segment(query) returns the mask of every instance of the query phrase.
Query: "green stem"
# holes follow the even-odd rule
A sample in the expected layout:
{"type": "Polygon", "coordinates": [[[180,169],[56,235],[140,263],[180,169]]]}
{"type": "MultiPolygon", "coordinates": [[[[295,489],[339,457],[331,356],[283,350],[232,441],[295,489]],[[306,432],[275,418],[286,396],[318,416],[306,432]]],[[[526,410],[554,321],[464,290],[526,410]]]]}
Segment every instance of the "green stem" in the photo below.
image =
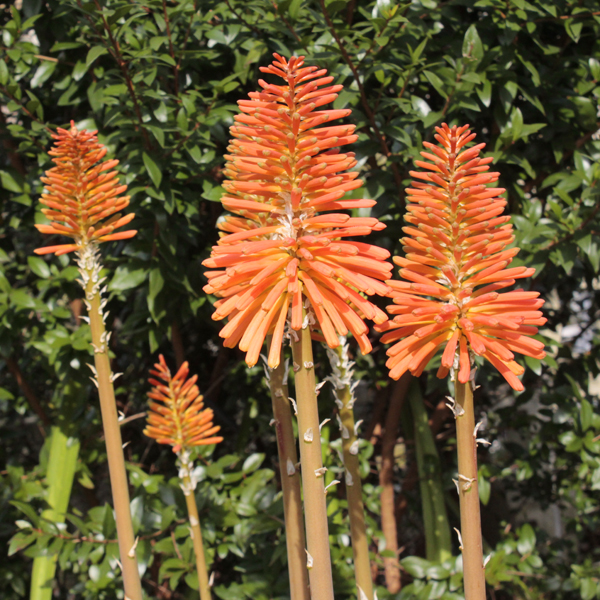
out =
{"type": "MultiPolygon", "coordinates": [[[[306,562],[304,523],[302,511],[300,480],[300,474],[297,465],[298,461],[287,383],[287,375],[285,365],[280,361],[279,367],[271,370],[269,380],[276,432],[277,443],[284,508],[285,530],[290,584],[291,600],[310,600],[306,562]]],[[[268,348],[272,344],[269,337],[268,348]]]]}
{"type": "MultiPolygon", "coordinates": [[[[52,426],[50,437],[50,447],[46,477],[48,488],[47,502],[50,507],[42,512],[42,518],[56,524],[65,522],[65,514],[67,510],[71,493],[79,453],[80,443],[79,439],[70,436],[61,427],[52,426]]],[[[50,556],[36,556],[33,563],[30,593],[30,600],[51,600],[52,594],[52,584],[55,575],[58,553],[50,556]]]]}
{"type": "Polygon", "coordinates": [[[355,422],[353,409],[354,397],[351,390],[352,378],[352,369],[347,355],[348,345],[342,337],[343,342],[338,346],[337,351],[329,351],[330,355],[337,354],[337,365],[332,364],[334,375],[332,379],[337,390],[336,395],[341,423],[343,459],[346,472],[345,479],[348,504],[353,554],[356,584],[358,588],[358,598],[362,600],[373,600],[373,587],[364,509],[361,478],[359,470],[358,449],[358,441],[355,430],[355,422]]]}
{"type": "Polygon", "coordinates": [[[185,449],[179,455],[183,474],[182,479],[182,487],[185,497],[193,545],[195,554],[198,579],[200,600],[211,600],[211,596],[207,569],[202,536],[197,505],[194,493],[195,485],[192,481],[191,470],[193,466],[187,457],[187,452],[185,449]]]}
{"type": "Polygon", "coordinates": [[[113,380],[108,353],[108,338],[104,323],[100,288],[101,284],[99,277],[101,268],[97,248],[90,245],[79,251],[79,263],[83,281],[90,323],[94,353],[96,380],[99,392],[100,403],[116,522],[119,550],[122,569],[126,600],[142,600],[142,591],[135,549],[135,541],[130,509],[130,501],[121,434],[118,418],[113,386],[113,380]]]}
{"type": "Polygon", "coordinates": [[[300,443],[301,467],[304,500],[305,518],[311,597],[315,600],[334,600],[328,528],[326,500],[321,449],[318,408],[315,387],[315,379],[311,335],[308,327],[297,332],[296,339],[292,338],[292,348],[295,376],[296,399],[298,408],[298,427],[300,443]]]}
{"type": "Polygon", "coordinates": [[[470,383],[462,384],[456,381],[456,403],[455,410],[456,418],[457,440],[460,508],[465,600],[485,600],[486,596],[485,585],[485,575],[483,565],[483,554],[479,496],[477,480],[477,457],[473,397],[470,383]]]}
{"type": "Polygon", "coordinates": [[[426,555],[428,560],[442,562],[452,557],[451,546],[451,535],[445,503],[441,474],[440,460],[425,408],[418,381],[414,380],[409,391],[409,399],[414,425],[415,444],[426,537],[426,555]]]}

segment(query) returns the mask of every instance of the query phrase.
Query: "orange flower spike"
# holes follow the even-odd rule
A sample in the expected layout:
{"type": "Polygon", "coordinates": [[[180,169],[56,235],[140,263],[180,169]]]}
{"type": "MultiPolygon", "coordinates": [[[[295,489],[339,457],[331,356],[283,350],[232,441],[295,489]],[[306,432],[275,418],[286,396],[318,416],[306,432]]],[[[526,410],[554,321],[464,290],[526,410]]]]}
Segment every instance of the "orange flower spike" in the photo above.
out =
{"type": "Polygon", "coordinates": [[[74,251],[83,251],[89,244],[130,238],[138,233],[134,230],[114,232],[135,218],[133,213],[123,216],[119,213],[129,205],[129,196],[121,196],[128,187],[119,183],[116,170],[112,170],[118,163],[117,159],[101,162],[108,150],[97,141],[97,131],[78,130],[72,121],[70,130],[58,128],[53,137],[56,141],[50,153],[56,166],[46,172],[46,176],[40,179],[46,185],[40,202],[46,206],[41,212],[51,221],[50,225],[35,225],[41,233],[65,235],[72,238],[74,243],[49,246],[36,249],[35,254],[64,254],[74,251]]]}
{"type": "Polygon", "coordinates": [[[187,362],[183,363],[177,373],[172,377],[164,358],[161,354],[158,362],[150,373],[155,377],[148,379],[153,387],[147,396],[156,402],[150,402],[146,428],[144,434],[162,444],[171,444],[175,453],[188,450],[193,446],[214,444],[223,441],[222,437],[213,435],[220,431],[220,426],[213,426],[213,411],[209,408],[203,409],[203,399],[196,385],[197,375],[188,379],[189,370],[187,362]]]}
{"type": "Polygon", "coordinates": [[[509,266],[519,249],[508,247],[514,240],[509,216],[502,216],[507,201],[497,196],[506,190],[485,186],[497,181],[499,173],[488,172],[492,158],[478,158],[484,144],[464,148],[475,136],[465,127],[443,125],[436,128],[438,145],[423,143],[430,152],[421,152],[425,161],[414,162],[426,172],[410,172],[416,180],[407,191],[406,237],[402,240],[406,257],[394,257],[404,281],[388,281],[395,304],[387,309],[394,318],[378,328],[386,332],[381,341],[395,343],[388,351],[388,366],[395,380],[408,370],[419,375],[438,350],[442,350],[442,362],[437,376],[444,377],[454,368],[460,383],[466,383],[470,376],[473,353],[483,357],[496,367],[513,389],[521,391],[523,386],[518,377],[524,371],[514,360],[514,352],[540,359],[545,356],[543,343],[531,338],[546,321],[539,309],[544,303],[537,292],[519,290],[501,293],[497,292],[534,273],[532,268],[509,266]]]}
{"type": "Polygon", "coordinates": [[[363,318],[382,324],[388,317],[362,295],[387,295],[389,288],[383,282],[390,277],[392,266],[385,260],[390,256],[386,250],[343,238],[367,235],[386,227],[375,218],[358,218],[330,211],[372,207],[376,202],[366,199],[342,199],[346,193],[363,186],[357,172],[346,172],[357,164],[353,153],[341,153],[338,148],[356,141],[354,125],[328,125],[331,121],[349,116],[350,109],[326,110],[320,108],[336,99],[343,86],[333,85],[325,70],[304,66],[303,57],[284,58],[274,53],[274,63],[260,70],[284,79],[283,85],[274,85],[261,80],[262,91],[250,93],[250,99],[238,101],[241,111],[230,130],[233,137],[226,158],[223,206],[236,216],[225,216],[219,227],[223,234],[204,265],[217,271],[207,272],[209,283],[203,290],[219,297],[213,319],[230,319],[220,334],[228,348],[237,345],[246,353],[246,362],[252,367],[257,361],[266,336],[271,334],[277,343],[272,345],[267,362],[272,369],[279,365],[281,341],[287,326],[298,331],[305,322],[333,348],[339,344],[339,338],[351,331],[366,354],[371,348],[363,318]],[[303,320],[303,306],[308,314],[303,320]]]}

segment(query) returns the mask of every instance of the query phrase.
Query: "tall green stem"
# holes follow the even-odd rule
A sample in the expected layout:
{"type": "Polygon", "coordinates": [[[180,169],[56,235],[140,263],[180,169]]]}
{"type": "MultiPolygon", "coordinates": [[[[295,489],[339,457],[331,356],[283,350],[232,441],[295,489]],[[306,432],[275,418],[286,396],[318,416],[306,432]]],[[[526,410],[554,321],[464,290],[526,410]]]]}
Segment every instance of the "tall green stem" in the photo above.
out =
{"type": "Polygon", "coordinates": [[[296,399],[298,410],[298,423],[302,481],[303,486],[309,574],[311,596],[313,600],[334,600],[324,480],[324,470],[322,460],[318,410],[316,393],[312,344],[309,327],[297,331],[297,340],[292,335],[292,348],[295,376],[296,399]]]}
{"type": "MultiPolygon", "coordinates": [[[[281,362],[278,367],[269,371],[269,380],[276,433],[281,482],[283,497],[286,541],[291,600],[310,600],[306,562],[306,546],[302,508],[300,480],[300,473],[297,467],[298,461],[290,404],[288,397],[287,374],[285,364],[281,362]]],[[[270,337],[268,343],[269,348],[271,344],[270,337]]]]}
{"type": "MultiPolygon", "coordinates": [[[[69,436],[60,426],[53,426],[50,435],[50,447],[46,477],[48,488],[47,502],[50,507],[42,512],[42,518],[57,524],[65,522],[65,514],[67,510],[71,493],[80,447],[80,442],[78,438],[69,436]]],[[[52,594],[52,583],[54,579],[58,554],[48,556],[36,556],[33,563],[30,594],[30,600],[51,600],[52,594]]]]}
{"type": "Polygon", "coordinates": [[[346,496],[347,495],[356,583],[360,600],[373,600],[373,587],[369,554],[368,540],[366,530],[364,505],[362,495],[362,488],[358,456],[358,442],[353,409],[355,399],[352,390],[352,364],[348,356],[348,346],[345,339],[341,338],[340,346],[335,350],[328,350],[333,371],[331,379],[336,389],[336,402],[338,406],[341,423],[341,432],[343,456],[345,471],[346,496]]]}
{"type": "Polygon", "coordinates": [[[456,402],[455,409],[457,436],[458,466],[459,479],[458,484],[460,503],[461,527],[464,579],[465,600],[485,600],[486,596],[485,587],[485,575],[483,565],[483,555],[480,508],[477,478],[477,449],[472,389],[470,383],[462,384],[456,381],[456,402]]]}
{"type": "Polygon", "coordinates": [[[195,486],[195,482],[193,482],[191,473],[193,466],[189,458],[189,453],[184,449],[179,455],[180,465],[181,469],[180,474],[182,481],[181,486],[185,496],[191,534],[195,555],[199,587],[200,600],[211,600],[211,596],[207,569],[202,536],[197,505],[194,493],[195,486]]]}
{"type": "Polygon", "coordinates": [[[121,434],[118,418],[113,386],[114,377],[111,371],[108,353],[109,336],[105,328],[101,293],[100,266],[98,251],[94,246],[88,245],[79,252],[79,265],[85,291],[85,300],[89,316],[94,354],[96,382],[98,387],[113,501],[115,512],[119,550],[122,569],[126,600],[142,600],[142,591],[135,549],[135,542],[130,509],[130,501],[121,434]]]}
{"type": "Polygon", "coordinates": [[[428,560],[442,562],[452,556],[451,549],[451,537],[444,496],[441,474],[440,460],[423,401],[418,381],[414,379],[409,391],[409,399],[414,425],[414,435],[419,478],[426,538],[426,555],[428,560]]]}

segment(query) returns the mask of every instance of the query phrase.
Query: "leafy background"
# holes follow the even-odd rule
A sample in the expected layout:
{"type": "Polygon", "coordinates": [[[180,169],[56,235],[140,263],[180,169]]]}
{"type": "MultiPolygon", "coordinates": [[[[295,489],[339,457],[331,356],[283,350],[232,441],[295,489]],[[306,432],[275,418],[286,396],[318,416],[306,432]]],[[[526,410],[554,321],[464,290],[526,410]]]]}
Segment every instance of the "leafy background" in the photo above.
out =
{"type": "MultiPolygon", "coordinates": [[[[216,595],[223,600],[285,598],[288,592],[275,443],[262,368],[245,369],[238,352],[222,348],[200,265],[216,239],[223,159],[237,100],[252,90],[272,52],[306,54],[308,62],[327,68],[344,87],[334,107],[351,107],[360,138],[354,146],[365,187],[357,192],[379,201],[372,212],[389,226],[371,240],[398,254],[408,173],[423,141],[433,139],[435,125],[470,123],[500,172],[522,252],[517,259],[538,269],[530,285],[546,298],[548,358],[541,362],[527,358],[526,391],[516,396],[490,368],[479,370],[476,403],[492,447],[479,453],[489,594],[491,599],[600,599],[600,380],[599,179],[600,13],[594,0],[467,0],[395,2],[390,0],[121,1],[21,0],[0,6],[0,204],[0,538],[0,595],[7,600],[28,596],[32,557],[58,555],[56,598],[121,598],[114,524],[96,392],[88,378],[89,328],[79,322],[81,304],[72,258],[35,258],[32,250],[43,242],[32,225],[42,219],[37,200],[53,129],[74,120],[79,127],[97,128],[129,187],[139,236],[104,248],[115,370],[124,372],[117,393],[132,489],[132,506],[147,596],[162,599],[196,598],[192,551],[172,454],[142,436],[147,370],[161,351],[171,364],[188,359],[225,434],[224,443],[198,456],[198,498],[216,595]],[[58,428],[80,450],[67,518],[56,522],[40,517],[47,503],[48,434],[58,428]]],[[[361,454],[374,575],[380,597],[460,599],[460,559],[441,564],[426,560],[410,408],[403,409],[399,425],[385,419],[393,388],[384,368],[385,350],[374,336],[374,353],[357,357],[360,399],[355,410],[366,419],[361,454]],[[386,430],[392,443],[394,507],[385,513],[397,530],[403,591],[391,596],[385,585],[382,562],[392,555],[383,537],[380,482],[386,430]]],[[[419,378],[435,439],[434,461],[441,474],[451,526],[458,526],[453,420],[442,399],[448,389],[430,373],[419,378]]],[[[353,597],[351,557],[343,489],[328,495],[336,598],[353,597]]],[[[332,396],[324,390],[319,399],[323,419],[334,412],[332,396]]],[[[323,351],[316,365],[322,378],[329,370],[323,351]]],[[[332,475],[339,464],[334,451],[326,456],[332,475]]],[[[322,431],[336,448],[337,427],[322,431]]]]}

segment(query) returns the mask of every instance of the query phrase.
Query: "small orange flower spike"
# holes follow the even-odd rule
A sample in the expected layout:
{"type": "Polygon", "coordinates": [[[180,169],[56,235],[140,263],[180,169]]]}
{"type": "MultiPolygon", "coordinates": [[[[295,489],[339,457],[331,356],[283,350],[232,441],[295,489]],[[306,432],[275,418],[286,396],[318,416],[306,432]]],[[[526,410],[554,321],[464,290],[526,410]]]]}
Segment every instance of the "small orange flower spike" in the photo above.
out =
{"type": "Polygon", "coordinates": [[[321,331],[316,336],[333,348],[339,346],[339,337],[352,332],[364,354],[371,350],[365,318],[382,324],[388,317],[362,295],[387,294],[390,289],[382,282],[390,276],[389,252],[381,248],[343,238],[363,236],[386,227],[375,218],[351,216],[334,211],[372,207],[376,202],[366,199],[343,199],[345,193],[363,186],[357,172],[346,172],[357,164],[353,153],[342,153],[336,148],[357,141],[353,125],[328,125],[330,121],[349,116],[350,109],[324,110],[320,108],[334,101],[342,85],[330,85],[334,79],[316,67],[304,67],[303,57],[284,58],[274,53],[275,61],[261,71],[283,78],[283,85],[275,85],[259,80],[262,91],[249,94],[250,99],[238,101],[241,111],[230,130],[233,137],[226,159],[223,206],[234,214],[225,218],[218,228],[226,232],[203,265],[216,270],[206,273],[210,283],[203,290],[219,297],[213,319],[230,319],[220,334],[228,348],[238,345],[245,353],[248,366],[256,364],[266,335],[273,335],[268,363],[271,368],[277,368],[286,325],[297,332],[303,325],[303,307],[308,311],[304,325],[321,331]]]}
{"type": "Polygon", "coordinates": [[[118,159],[101,162],[108,150],[97,141],[97,131],[78,130],[72,121],[70,130],[58,128],[56,134],[52,136],[56,142],[50,153],[56,165],[40,180],[46,185],[40,202],[49,208],[42,209],[43,214],[51,221],[51,225],[35,225],[41,233],[64,235],[73,238],[75,243],[50,246],[36,249],[37,254],[53,253],[59,255],[81,250],[90,243],[127,239],[132,237],[138,232],[131,230],[112,233],[117,229],[129,223],[135,217],[134,213],[122,216],[118,213],[129,205],[129,196],[120,196],[128,187],[119,184],[117,171],[112,170],[118,163],[118,159]],[[100,222],[108,217],[108,221],[100,222]]]}
{"type": "Polygon", "coordinates": [[[213,426],[213,410],[209,408],[203,409],[203,399],[196,384],[197,375],[187,379],[189,372],[188,363],[184,362],[176,374],[172,377],[164,358],[161,354],[155,368],[149,372],[161,381],[150,377],[149,382],[154,386],[148,394],[149,398],[158,402],[150,402],[146,428],[144,434],[154,439],[159,443],[172,445],[176,454],[193,446],[215,444],[222,441],[222,437],[213,435],[220,430],[220,426],[213,426]]]}
{"type": "Polygon", "coordinates": [[[531,338],[546,321],[539,309],[544,303],[537,292],[519,290],[502,293],[496,291],[514,285],[515,280],[531,276],[536,270],[524,266],[507,268],[520,249],[508,247],[514,240],[509,216],[501,216],[507,202],[498,196],[506,190],[485,186],[498,180],[499,173],[487,173],[492,158],[478,158],[484,143],[465,149],[466,144],[475,138],[466,125],[460,127],[444,125],[436,128],[439,145],[423,143],[431,152],[420,153],[428,162],[419,160],[414,163],[428,172],[410,172],[411,176],[420,180],[407,189],[406,237],[402,240],[406,257],[394,257],[404,281],[388,281],[395,304],[387,310],[395,317],[377,329],[388,332],[381,339],[385,342],[396,342],[387,352],[391,378],[397,379],[407,370],[417,377],[440,348],[443,352],[438,377],[445,377],[451,369],[457,370],[459,383],[467,383],[471,372],[471,353],[484,357],[496,367],[513,389],[520,391],[524,387],[518,378],[525,370],[514,359],[514,352],[540,359],[545,356],[543,343],[531,338]]]}

